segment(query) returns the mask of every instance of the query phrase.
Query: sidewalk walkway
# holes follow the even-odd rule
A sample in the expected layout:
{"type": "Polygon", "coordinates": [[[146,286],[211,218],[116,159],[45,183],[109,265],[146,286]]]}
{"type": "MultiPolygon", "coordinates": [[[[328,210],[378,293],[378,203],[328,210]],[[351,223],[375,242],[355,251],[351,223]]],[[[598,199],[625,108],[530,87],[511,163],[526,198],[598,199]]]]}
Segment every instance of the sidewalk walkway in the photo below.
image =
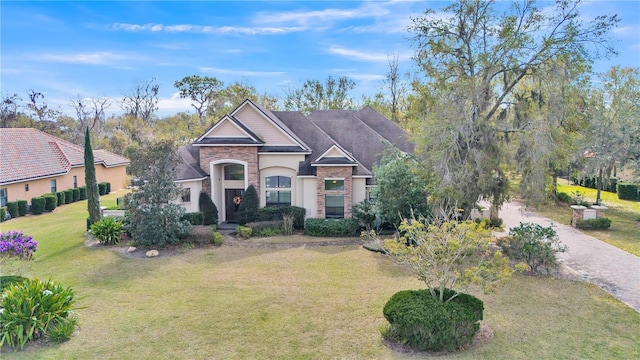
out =
{"type": "Polygon", "coordinates": [[[571,226],[560,224],[532,212],[524,211],[521,204],[514,202],[504,204],[498,215],[503,219],[506,232],[509,228],[518,226],[520,222],[527,222],[536,223],[546,227],[553,223],[563,245],[568,245],[568,251],[558,255],[565,267],[580,278],[593,283],[597,285],[640,313],[640,257],[636,256],[581,232],[571,226]]]}

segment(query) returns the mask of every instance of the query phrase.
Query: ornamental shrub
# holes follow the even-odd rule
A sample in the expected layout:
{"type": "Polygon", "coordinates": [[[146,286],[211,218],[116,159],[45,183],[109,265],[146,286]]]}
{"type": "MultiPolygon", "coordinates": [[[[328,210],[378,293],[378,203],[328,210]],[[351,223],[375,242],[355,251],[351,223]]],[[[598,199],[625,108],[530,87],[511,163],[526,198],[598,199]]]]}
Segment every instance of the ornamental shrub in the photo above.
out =
{"type": "Polygon", "coordinates": [[[32,236],[25,236],[22,231],[9,231],[5,233],[0,233],[0,256],[15,257],[24,260],[29,260],[37,250],[37,242],[33,240],[32,236]]]}
{"type": "Polygon", "coordinates": [[[186,213],[181,216],[180,220],[184,220],[188,221],[191,225],[203,225],[204,218],[204,214],[201,212],[189,212],[191,213],[186,213]]]}
{"type": "Polygon", "coordinates": [[[527,265],[530,273],[548,273],[549,270],[556,269],[559,265],[557,261],[556,254],[560,252],[565,252],[568,248],[562,245],[552,225],[548,227],[542,227],[541,225],[533,223],[521,223],[518,227],[511,228],[509,232],[509,237],[500,239],[498,244],[509,258],[524,261],[527,265]]]}
{"type": "MultiPolygon", "coordinates": [[[[46,194],[42,196],[45,200],[45,210],[48,211],[54,211],[57,205],[57,196],[54,194],[46,194]]],[[[65,194],[65,200],[66,198],[66,192],[65,194]]]]}
{"type": "Polygon", "coordinates": [[[14,202],[8,202],[6,203],[6,207],[8,211],[11,216],[11,218],[14,218],[19,217],[18,205],[17,201],[12,201],[14,202]]]}
{"type": "Polygon", "coordinates": [[[621,182],[617,184],[617,194],[619,199],[626,200],[640,200],[640,194],[638,190],[638,184],[626,183],[621,182]]]}
{"type": "Polygon", "coordinates": [[[436,291],[436,298],[433,297],[429,289],[422,290],[409,290],[401,291],[393,295],[383,308],[383,314],[390,325],[388,336],[396,338],[415,349],[437,351],[445,350],[450,351],[471,343],[480,326],[479,322],[483,319],[483,305],[482,301],[470,295],[462,293],[456,294],[453,290],[445,289],[443,295],[451,300],[444,302],[438,301],[439,289],[430,289],[436,291]]]}
{"type": "Polygon", "coordinates": [[[60,206],[65,204],[66,197],[66,193],[64,191],[60,191],[55,193],[57,198],[57,205],[60,206]]]}
{"type": "Polygon", "coordinates": [[[217,225],[218,221],[218,209],[209,196],[206,192],[202,191],[199,196],[199,206],[200,212],[202,212],[204,216],[203,221],[203,225],[217,225]]]}
{"type": "Polygon", "coordinates": [[[69,204],[73,202],[73,191],[72,189],[68,189],[64,191],[65,195],[65,204],[69,204]]]}
{"type": "Polygon", "coordinates": [[[305,218],[306,214],[306,209],[302,207],[292,206],[267,206],[269,207],[260,208],[258,214],[258,221],[279,221],[284,219],[284,216],[291,215],[294,217],[293,222],[293,229],[300,230],[304,229],[305,218]]]}
{"type": "Polygon", "coordinates": [[[44,197],[35,197],[31,199],[31,210],[32,214],[36,215],[41,214],[43,213],[45,209],[46,201],[44,197]]]}
{"type": "Polygon", "coordinates": [[[59,284],[49,281],[42,281],[35,279],[12,284],[5,290],[0,298],[0,306],[3,310],[0,314],[0,346],[5,344],[22,349],[27,342],[38,339],[44,336],[50,326],[64,322],[73,312],[73,308],[76,301],[74,292],[70,287],[65,288],[59,284]]]}
{"type": "Polygon", "coordinates": [[[79,188],[73,188],[72,190],[73,196],[73,198],[72,202],[76,202],[80,200],[80,192],[79,188]]]}
{"type": "Polygon", "coordinates": [[[249,239],[251,236],[253,231],[251,228],[243,226],[237,226],[236,228],[236,232],[238,236],[244,239],[249,239]]]}
{"type": "Polygon", "coordinates": [[[110,194],[111,190],[111,183],[109,182],[105,182],[106,190],[106,194],[110,194]]]}
{"type": "Polygon", "coordinates": [[[78,317],[73,313],[66,318],[62,318],[58,321],[51,323],[47,328],[45,332],[45,337],[48,341],[55,342],[63,342],[68,340],[72,337],[78,322],[78,317]]]}
{"type": "Polygon", "coordinates": [[[0,222],[6,221],[5,220],[6,214],[7,214],[5,209],[6,208],[2,207],[0,209],[0,222]]]}
{"type": "Polygon", "coordinates": [[[253,185],[249,185],[245,191],[240,203],[238,211],[239,215],[239,223],[244,226],[247,223],[254,222],[258,220],[259,210],[259,197],[255,188],[253,185]]]}
{"type": "Polygon", "coordinates": [[[79,200],[86,200],[87,198],[87,190],[86,186],[83,186],[78,188],[79,192],[79,200]]]}
{"type": "Polygon", "coordinates": [[[305,234],[310,236],[333,237],[353,237],[358,236],[359,226],[358,221],[352,218],[342,219],[328,219],[310,218],[305,220],[305,234]]]}
{"type": "Polygon", "coordinates": [[[610,228],[611,224],[611,220],[608,218],[595,218],[597,219],[577,220],[576,227],[580,229],[593,230],[604,230],[610,228]]]}
{"type": "Polygon", "coordinates": [[[27,214],[28,210],[28,204],[26,200],[17,200],[18,208],[18,216],[24,216],[27,214]]]}
{"type": "Polygon", "coordinates": [[[573,200],[572,197],[568,194],[564,192],[558,192],[556,195],[556,201],[560,203],[570,204],[573,200]]]}
{"type": "Polygon", "coordinates": [[[221,246],[223,244],[224,240],[224,235],[219,232],[214,228],[214,229],[212,232],[212,237],[211,241],[213,245],[217,246],[221,246]]]}
{"type": "Polygon", "coordinates": [[[91,226],[91,232],[98,240],[101,244],[108,245],[114,245],[119,243],[121,234],[124,232],[124,227],[122,221],[117,219],[113,217],[105,217],[94,223],[91,226]]]}
{"type": "Polygon", "coordinates": [[[283,219],[278,221],[261,221],[249,223],[245,224],[245,227],[251,228],[253,234],[256,234],[262,230],[270,228],[282,228],[284,227],[284,223],[283,219]]]}
{"type": "Polygon", "coordinates": [[[102,182],[103,183],[98,183],[98,188],[100,197],[101,196],[106,195],[106,192],[107,188],[106,183],[102,182]]]}

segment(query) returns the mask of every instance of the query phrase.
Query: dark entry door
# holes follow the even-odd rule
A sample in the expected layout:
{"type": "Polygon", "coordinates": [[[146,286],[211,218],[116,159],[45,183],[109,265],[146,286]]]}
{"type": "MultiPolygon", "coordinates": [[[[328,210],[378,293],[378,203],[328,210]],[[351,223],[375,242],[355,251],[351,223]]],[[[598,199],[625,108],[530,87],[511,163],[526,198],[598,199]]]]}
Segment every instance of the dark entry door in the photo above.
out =
{"type": "Polygon", "coordinates": [[[244,190],[240,189],[225,189],[226,218],[226,222],[238,222],[239,218],[238,213],[239,207],[243,197],[244,190]]]}

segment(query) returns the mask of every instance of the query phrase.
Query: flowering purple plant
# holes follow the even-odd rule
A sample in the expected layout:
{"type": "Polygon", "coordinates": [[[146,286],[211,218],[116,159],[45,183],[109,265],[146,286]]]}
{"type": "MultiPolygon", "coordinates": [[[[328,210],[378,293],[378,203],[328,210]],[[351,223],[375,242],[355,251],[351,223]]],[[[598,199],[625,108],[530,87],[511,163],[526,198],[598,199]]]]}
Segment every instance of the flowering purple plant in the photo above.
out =
{"type": "Polygon", "coordinates": [[[32,236],[25,236],[22,231],[10,231],[5,233],[0,233],[0,256],[6,256],[15,257],[26,260],[30,259],[37,249],[37,242],[33,241],[32,236]]]}

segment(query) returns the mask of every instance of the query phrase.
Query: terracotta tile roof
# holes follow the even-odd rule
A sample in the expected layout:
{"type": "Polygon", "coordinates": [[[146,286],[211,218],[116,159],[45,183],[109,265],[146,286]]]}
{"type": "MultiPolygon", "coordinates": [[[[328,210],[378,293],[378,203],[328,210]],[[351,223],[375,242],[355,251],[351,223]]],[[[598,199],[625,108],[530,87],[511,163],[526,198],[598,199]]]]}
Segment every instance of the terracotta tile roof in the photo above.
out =
{"type": "MultiPolygon", "coordinates": [[[[84,166],[84,149],[81,147],[33,128],[0,128],[0,184],[5,184],[55,176],[66,174],[72,167],[84,166]]],[[[94,150],[94,163],[109,167],[128,164],[130,160],[105,150],[94,150]]]]}

